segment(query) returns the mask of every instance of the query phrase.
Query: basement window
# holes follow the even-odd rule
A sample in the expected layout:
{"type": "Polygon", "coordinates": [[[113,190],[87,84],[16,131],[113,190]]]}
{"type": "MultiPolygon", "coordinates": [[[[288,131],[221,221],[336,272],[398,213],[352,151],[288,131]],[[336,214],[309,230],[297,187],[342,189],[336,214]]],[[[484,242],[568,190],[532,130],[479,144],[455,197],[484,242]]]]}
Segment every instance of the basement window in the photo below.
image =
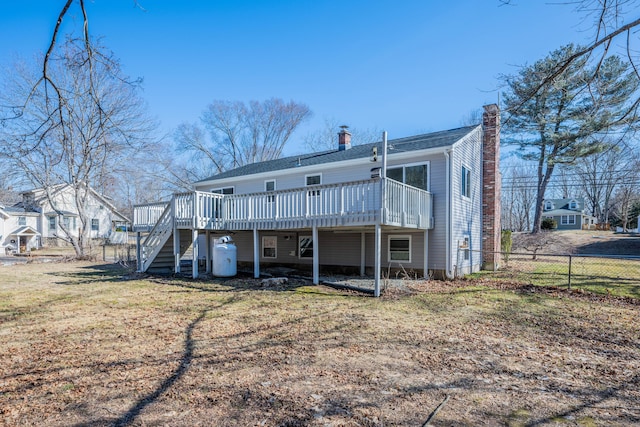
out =
{"type": "Polygon", "coordinates": [[[268,258],[273,259],[277,258],[277,236],[262,236],[262,252],[263,258],[268,258]]]}
{"type": "Polygon", "coordinates": [[[388,262],[404,262],[411,263],[411,236],[388,236],[388,262]]]}
{"type": "Polygon", "coordinates": [[[299,236],[299,258],[313,258],[313,241],[311,236],[299,236]]]}

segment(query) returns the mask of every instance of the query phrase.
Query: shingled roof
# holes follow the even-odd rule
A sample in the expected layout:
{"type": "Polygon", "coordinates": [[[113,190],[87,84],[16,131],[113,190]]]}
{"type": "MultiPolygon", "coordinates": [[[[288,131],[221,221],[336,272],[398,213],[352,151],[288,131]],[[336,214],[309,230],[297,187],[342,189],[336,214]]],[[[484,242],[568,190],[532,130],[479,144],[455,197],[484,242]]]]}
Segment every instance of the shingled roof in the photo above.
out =
{"type": "MultiPolygon", "coordinates": [[[[210,177],[206,179],[196,182],[196,184],[205,182],[255,174],[272,172],[296,167],[318,165],[370,157],[373,147],[378,147],[378,152],[381,153],[382,141],[375,143],[356,145],[350,149],[341,151],[335,150],[293,156],[245,165],[210,177]]],[[[389,154],[451,146],[479,126],[474,125],[443,131],[390,140],[388,142],[389,154]]]]}

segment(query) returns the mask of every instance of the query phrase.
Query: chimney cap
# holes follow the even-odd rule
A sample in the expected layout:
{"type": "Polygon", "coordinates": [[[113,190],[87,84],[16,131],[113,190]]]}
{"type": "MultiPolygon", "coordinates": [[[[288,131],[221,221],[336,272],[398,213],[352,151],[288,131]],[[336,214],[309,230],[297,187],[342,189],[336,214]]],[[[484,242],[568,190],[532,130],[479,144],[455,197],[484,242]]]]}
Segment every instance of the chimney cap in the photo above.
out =
{"type": "Polygon", "coordinates": [[[342,132],[348,132],[349,126],[347,125],[340,125],[342,126],[338,126],[340,127],[342,132]]]}

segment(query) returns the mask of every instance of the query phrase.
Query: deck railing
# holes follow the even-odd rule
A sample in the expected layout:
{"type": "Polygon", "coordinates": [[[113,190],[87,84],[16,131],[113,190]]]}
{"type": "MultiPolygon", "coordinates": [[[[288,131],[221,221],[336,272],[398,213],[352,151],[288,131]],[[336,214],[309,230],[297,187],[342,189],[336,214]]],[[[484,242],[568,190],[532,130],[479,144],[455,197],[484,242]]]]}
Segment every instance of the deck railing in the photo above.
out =
{"type": "Polygon", "coordinates": [[[169,204],[169,202],[157,202],[153,203],[149,203],[135,206],[134,209],[133,222],[135,229],[133,230],[142,231],[150,231],[158,221],[169,204]]]}
{"type": "MultiPolygon", "coordinates": [[[[246,194],[226,195],[203,192],[180,193],[174,196],[175,225],[179,228],[190,228],[210,230],[235,230],[305,228],[313,225],[326,226],[370,225],[375,223],[425,229],[432,227],[432,196],[429,192],[389,179],[372,179],[346,183],[312,186],[294,189],[246,194]]],[[[134,207],[134,230],[144,231],[154,216],[161,217],[155,212],[161,204],[148,204],[134,207]]]]}

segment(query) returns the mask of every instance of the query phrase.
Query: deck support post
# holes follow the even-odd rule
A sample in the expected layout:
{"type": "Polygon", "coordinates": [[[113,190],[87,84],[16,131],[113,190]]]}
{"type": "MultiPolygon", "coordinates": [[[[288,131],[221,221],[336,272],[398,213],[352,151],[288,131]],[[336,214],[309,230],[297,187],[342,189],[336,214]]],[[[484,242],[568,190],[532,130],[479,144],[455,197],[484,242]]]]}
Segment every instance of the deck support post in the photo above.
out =
{"type": "Polygon", "coordinates": [[[365,253],[366,245],[366,236],[365,232],[361,232],[361,239],[360,252],[361,256],[360,265],[360,276],[365,276],[366,264],[366,251],[365,253]]]}
{"type": "Polygon", "coordinates": [[[206,273],[210,273],[212,272],[211,263],[212,258],[211,257],[211,233],[208,229],[205,233],[205,240],[206,244],[205,248],[206,266],[206,273]]]}
{"type": "Polygon", "coordinates": [[[423,263],[423,275],[424,279],[429,279],[428,265],[429,255],[429,231],[425,229],[424,234],[423,263]]]}
{"type": "Polygon", "coordinates": [[[141,244],[141,232],[139,231],[137,232],[136,233],[136,251],[137,271],[142,273],[143,269],[142,251],[141,244]]]}
{"type": "Polygon", "coordinates": [[[380,294],[381,267],[381,227],[378,222],[375,226],[375,262],[374,285],[374,296],[379,298],[380,294]]]}
{"type": "Polygon", "coordinates": [[[317,225],[313,225],[312,230],[313,259],[313,284],[318,286],[319,282],[319,251],[318,230],[317,225]]]}
{"type": "Polygon", "coordinates": [[[259,234],[257,228],[254,228],[253,233],[253,238],[254,260],[254,278],[257,278],[256,279],[260,277],[260,272],[259,257],[260,253],[259,246],[260,248],[259,241],[259,234]]]}
{"type": "Polygon", "coordinates": [[[198,256],[199,258],[199,247],[198,230],[193,228],[192,233],[192,278],[198,278],[199,268],[199,264],[198,266],[199,261],[198,256]]]}
{"type": "Polygon", "coordinates": [[[174,265],[174,273],[181,273],[180,262],[180,239],[179,230],[175,219],[176,207],[176,200],[174,196],[172,203],[172,208],[173,212],[172,213],[174,226],[173,229],[173,243],[174,265]]]}

